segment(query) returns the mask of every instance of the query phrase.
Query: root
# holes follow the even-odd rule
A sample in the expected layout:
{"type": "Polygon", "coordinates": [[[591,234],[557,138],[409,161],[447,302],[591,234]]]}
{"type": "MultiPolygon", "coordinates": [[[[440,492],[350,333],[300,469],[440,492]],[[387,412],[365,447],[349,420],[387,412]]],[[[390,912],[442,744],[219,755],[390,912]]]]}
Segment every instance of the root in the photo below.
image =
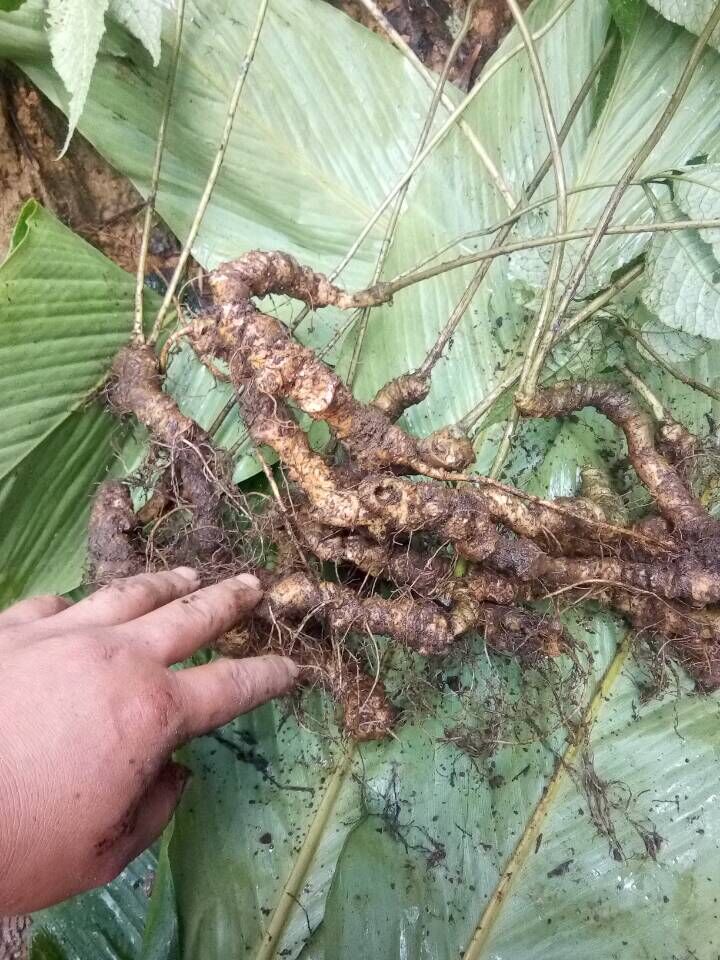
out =
{"type": "MultiPolygon", "coordinates": [[[[307,348],[293,340],[285,327],[276,319],[252,309],[246,302],[223,307],[217,330],[218,341],[229,354],[232,380],[237,383],[251,377],[259,393],[288,401],[314,419],[325,421],[356,463],[364,470],[378,470],[393,467],[437,477],[442,471],[461,470],[474,461],[472,442],[463,435],[454,436],[444,429],[439,439],[432,435],[424,440],[418,440],[396,426],[379,405],[364,405],[354,397],[340,379],[307,348]]],[[[226,288],[222,267],[219,280],[216,274],[210,274],[210,283],[217,299],[217,290],[226,288]]],[[[408,396],[398,389],[404,403],[408,396]]],[[[399,402],[397,392],[394,397],[395,407],[399,402]]]]}
{"type": "MultiPolygon", "coordinates": [[[[653,497],[661,514],[677,531],[696,536],[713,531],[717,526],[687,487],[676,469],[657,448],[654,423],[650,415],[643,410],[633,396],[615,384],[591,381],[560,385],[539,391],[531,397],[519,397],[516,404],[524,416],[545,418],[563,416],[590,406],[598,410],[622,430],[625,435],[630,459],[639,477],[653,497]]],[[[674,444],[667,433],[664,440],[666,446],[674,444]]]]}
{"type": "Polygon", "coordinates": [[[134,541],[137,533],[138,522],[133,511],[129,492],[126,486],[118,481],[108,481],[100,485],[93,502],[89,523],[88,546],[88,578],[91,585],[101,586],[115,579],[135,575],[145,568],[143,557],[134,541]]]}
{"type": "MultiPolygon", "coordinates": [[[[250,560],[227,536],[228,508],[235,495],[223,462],[208,437],[163,390],[156,357],[148,347],[128,346],[117,357],[109,396],[116,411],[142,421],[168,466],[150,510],[135,517],[125,487],[113,482],[100,487],[90,524],[90,572],[100,582],[154,565],[153,533],[141,530],[146,519],[154,528],[173,512],[192,512],[192,542],[211,580],[248,568],[262,578],[266,595],[249,622],[223,639],[218,648],[235,656],[271,651],[290,656],[300,665],[304,684],[324,688],[343,709],[345,732],[357,740],[387,736],[397,717],[380,678],[366,674],[348,638],[379,635],[422,656],[445,655],[460,637],[477,633],[494,651],[532,665],[545,658],[576,654],[557,617],[522,605],[539,599],[596,600],[626,617],[640,635],[681,662],[704,690],[720,688],[720,607],[720,571],[717,560],[717,525],[689,489],[683,467],[697,455],[695,438],[664,414],[657,425],[632,396],[612,383],[564,383],[516,401],[525,416],[555,417],[593,405],[625,433],[630,461],[661,512],[629,527],[625,508],[604,470],[583,469],[581,497],[545,500],[465,471],[475,458],[467,436],[449,426],[418,440],[395,423],[405,410],[427,397],[431,385],[428,374],[413,371],[390,382],[366,405],[355,398],[341,379],[274,318],[259,311],[251,299],[273,293],[297,298],[312,307],[356,308],[380,301],[383,285],[355,297],[283,253],[254,251],[210,273],[211,304],[184,332],[206,361],[225,360],[248,431],[258,450],[275,499],[262,515],[262,529],[272,548],[250,560]],[[313,452],[294,412],[328,424],[338,442],[331,458],[313,452]],[[278,456],[286,484],[277,483],[261,451],[269,446],[278,456]],[[321,564],[335,565],[334,578],[321,564]]],[[[161,560],[187,562],[180,539],[166,546],[161,560]]]]}
{"type": "Polygon", "coordinates": [[[311,617],[325,625],[332,635],[341,637],[353,632],[388,636],[399,643],[424,655],[444,653],[454,640],[447,619],[433,604],[402,597],[389,600],[376,596],[361,598],[350,588],[331,582],[314,580],[305,574],[298,573],[282,579],[268,590],[258,615],[271,621],[281,620],[298,622],[311,617]]]}
{"type": "Polygon", "coordinates": [[[418,373],[408,373],[400,376],[390,381],[379,390],[373,401],[373,405],[387,416],[390,421],[395,422],[406,409],[423,401],[430,391],[431,383],[429,376],[418,373]]]}
{"type": "Polygon", "coordinates": [[[153,440],[168,451],[172,484],[176,491],[178,502],[187,505],[193,512],[192,548],[201,556],[211,556],[223,540],[219,489],[225,468],[208,435],[193,421],[181,413],[175,400],[163,391],[157,358],[152,348],[146,345],[132,344],[119,351],[113,366],[113,378],[109,392],[110,401],[117,412],[123,415],[134,415],[148,430],[153,440]]]}

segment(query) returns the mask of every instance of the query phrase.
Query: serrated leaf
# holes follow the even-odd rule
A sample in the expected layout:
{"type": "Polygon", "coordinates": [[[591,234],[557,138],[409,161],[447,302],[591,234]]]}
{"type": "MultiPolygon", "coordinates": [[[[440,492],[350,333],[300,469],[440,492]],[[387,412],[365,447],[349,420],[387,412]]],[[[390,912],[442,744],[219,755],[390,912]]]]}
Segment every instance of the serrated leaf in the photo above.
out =
{"type": "Polygon", "coordinates": [[[84,107],[101,40],[105,32],[105,16],[110,0],[48,0],[48,27],[53,66],[62,80],[69,95],[68,132],[62,153],[66,150],[84,107]]]}
{"type": "MultiPolygon", "coordinates": [[[[704,164],[686,168],[681,177],[672,181],[674,198],[677,205],[689,218],[699,220],[720,218],[720,164],[704,164]]],[[[716,229],[701,229],[699,232],[704,241],[711,245],[716,259],[720,256],[720,231],[716,229]]]]}
{"type": "MultiPolygon", "coordinates": [[[[648,0],[651,6],[672,22],[681,26],[696,35],[701,33],[714,10],[716,5],[714,0],[669,0],[648,0]]],[[[714,31],[709,41],[716,49],[720,49],[720,27],[714,31]]]]}
{"type": "Polygon", "coordinates": [[[161,54],[161,41],[163,6],[160,0],[110,0],[109,12],[113,19],[125,26],[128,31],[139,40],[151,55],[154,66],[158,65],[161,54]]]}
{"type": "MultiPolygon", "coordinates": [[[[710,339],[720,339],[720,265],[713,256],[712,249],[700,236],[696,230],[689,229],[654,235],[647,261],[647,281],[642,293],[643,303],[667,326],[695,336],[700,336],[710,339]]],[[[674,203],[661,204],[659,215],[662,219],[683,219],[682,212],[674,203]]]]}

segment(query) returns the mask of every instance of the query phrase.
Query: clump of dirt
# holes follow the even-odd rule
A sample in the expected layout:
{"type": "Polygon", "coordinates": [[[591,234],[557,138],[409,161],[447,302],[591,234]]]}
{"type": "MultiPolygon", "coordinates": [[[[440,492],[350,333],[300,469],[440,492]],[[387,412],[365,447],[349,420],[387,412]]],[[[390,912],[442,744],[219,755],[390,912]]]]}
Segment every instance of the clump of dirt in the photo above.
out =
{"type": "Polygon", "coordinates": [[[337,376],[278,321],[257,309],[253,298],[279,292],[314,306],[331,303],[347,308],[372,300],[372,290],[353,297],[285,254],[253,252],[208,274],[205,307],[184,332],[200,354],[226,364],[249,434],[260,450],[270,448],[278,458],[283,491],[262,457],[274,498],[263,510],[241,503],[210,437],[180,411],[165,391],[155,352],[144,343],[133,343],[118,354],[108,395],[117,414],[135,416],[150,430],[162,464],[150,521],[134,513],[117,484],[100,488],[90,524],[91,576],[97,581],[142,566],[194,561],[211,580],[241,569],[253,569],[265,583],[266,596],[250,623],[223,640],[221,648],[238,656],[272,649],[296,658],[307,682],[325,687],[343,707],[346,732],[359,739],[385,736],[397,717],[383,687],[381,669],[368,675],[350,638],[382,636],[425,657],[445,654],[465,634],[482,633],[489,647],[533,666],[563,653],[576,654],[557,616],[533,606],[537,601],[566,602],[593,599],[625,615],[644,637],[671,652],[707,691],[720,687],[720,569],[717,562],[719,526],[689,489],[682,471],[688,447],[688,432],[656,424],[632,394],[612,383],[566,382],[517,400],[523,415],[556,418],[592,405],[625,433],[629,459],[658,511],[633,526],[627,525],[605,477],[587,477],[581,498],[544,500],[466,470],[473,456],[469,439],[451,428],[419,440],[397,425],[395,417],[426,395],[429,382],[412,371],[381,390],[374,403],[360,403],[337,376]],[[336,442],[331,457],[315,453],[297,419],[299,413],[329,425],[336,442]],[[264,546],[254,557],[239,544],[255,539],[264,546]]]}
{"type": "MultiPolygon", "coordinates": [[[[66,136],[67,120],[32,84],[7,64],[0,67],[0,255],[5,250],[20,209],[26,200],[36,198],[62,221],[128,271],[134,272],[141,238],[144,201],[128,179],[116,171],[78,133],[74,136],[65,156],[59,157],[66,136]]],[[[148,260],[148,272],[167,276],[174,266],[179,248],[176,240],[162,224],[158,223],[152,235],[148,260]]]]}

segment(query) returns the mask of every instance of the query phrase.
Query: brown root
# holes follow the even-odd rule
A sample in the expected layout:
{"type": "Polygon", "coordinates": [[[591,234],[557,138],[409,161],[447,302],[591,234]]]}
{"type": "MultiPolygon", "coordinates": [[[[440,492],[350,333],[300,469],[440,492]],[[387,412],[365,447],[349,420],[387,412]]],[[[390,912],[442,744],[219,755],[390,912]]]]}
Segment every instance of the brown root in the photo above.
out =
{"type": "Polygon", "coordinates": [[[88,577],[91,584],[101,586],[115,579],[135,575],[144,569],[143,557],[134,543],[138,526],[127,487],[119,481],[106,481],[98,487],[91,510],[88,537],[88,577]]]}
{"type": "MultiPolygon", "coordinates": [[[[250,299],[276,293],[300,299],[310,306],[359,307],[378,301],[383,285],[356,298],[283,253],[255,251],[214,271],[209,278],[213,302],[207,313],[187,328],[190,339],[208,363],[226,360],[242,413],[273,492],[275,506],[263,511],[263,543],[268,530],[272,549],[259,560],[237,560],[243,549],[223,538],[233,491],[210,439],[164,391],[156,359],[151,349],[132,345],[119,353],[109,394],[116,411],[139,418],[169,463],[161,490],[140,519],[133,514],[125,487],[112,483],[101,488],[93,509],[90,534],[91,571],[99,580],[127,574],[143,567],[142,522],[156,526],[169,513],[192,511],[193,539],[212,579],[227,575],[232,564],[258,571],[267,590],[251,621],[218,644],[233,655],[272,651],[291,656],[301,666],[303,683],[324,688],[343,707],[345,732],[358,740],[388,735],[397,716],[380,680],[363,672],[348,636],[380,635],[421,655],[443,655],[461,635],[479,633],[493,650],[529,663],[575,651],[557,618],[519,605],[543,598],[594,599],[623,614],[639,632],[673,653],[705,690],[720,687],[720,609],[720,570],[716,559],[717,525],[690,491],[682,467],[696,456],[694,437],[666,417],[657,427],[632,396],[611,383],[566,383],[517,400],[521,413],[538,417],[563,416],[589,405],[598,409],[625,433],[630,461],[662,513],[629,527],[624,505],[603,470],[583,469],[581,497],[545,500],[464,470],[475,460],[470,440],[450,426],[418,440],[394,422],[429,393],[430,377],[413,372],[394,379],[368,405],[357,400],[335,372],[294,339],[280,321],[259,311],[250,299]],[[339,444],[326,458],[313,451],[294,411],[328,424],[339,444]],[[265,446],[277,453],[286,483],[278,484],[264,458],[265,446]],[[322,564],[335,564],[335,578],[323,568],[322,564]],[[265,562],[275,571],[255,570],[265,562]]],[[[180,547],[164,543],[164,561],[188,562],[180,547]]]]}
{"type": "MultiPolygon", "coordinates": [[[[444,430],[437,443],[429,437],[424,443],[412,437],[395,424],[378,405],[364,405],[355,398],[342,381],[307,348],[293,340],[287,330],[277,319],[252,309],[243,303],[223,308],[216,335],[230,356],[231,375],[235,384],[251,377],[259,393],[288,401],[314,419],[325,421],[361,468],[367,470],[397,467],[432,476],[443,470],[461,470],[474,460],[471,442],[461,434],[456,437],[444,430]]],[[[214,291],[226,285],[211,273],[210,282],[214,291]]]]}
{"type": "Polygon", "coordinates": [[[220,507],[221,494],[218,488],[223,482],[225,466],[205,431],[180,411],[176,401],[163,390],[157,359],[152,348],[144,344],[131,344],[119,352],[113,365],[113,377],[109,391],[110,402],[121,415],[133,415],[147,428],[153,440],[168,451],[171,479],[178,503],[187,506],[193,511],[192,549],[202,556],[211,556],[223,541],[220,507]]]}
{"type": "Polygon", "coordinates": [[[313,308],[321,308],[332,304],[344,310],[374,305],[384,301],[368,291],[355,296],[336,286],[323,275],[301,265],[291,255],[277,251],[268,252],[253,250],[236,260],[225,263],[211,274],[215,297],[220,302],[231,304],[248,300],[253,297],[262,297],[270,293],[287,296],[301,301],[313,308]]]}
{"type": "Polygon", "coordinates": [[[430,390],[431,383],[429,375],[417,373],[409,373],[400,376],[390,381],[379,390],[373,401],[373,405],[393,422],[397,420],[406,409],[419,403],[426,398],[430,390]]]}
{"type": "Polygon", "coordinates": [[[571,384],[562,384],[537,392],[533,397],[517,397],[517,406],[525,416],[545,418],[563,416],[590,406],[598,410],[622,430],[625,435],[630,459],[639,477],[655,500],[659,510],[666,520],[678,530],[695,535],[706,533],[716,525],[680,477],[677,470],[657,448],[654,423],[650,415],[640,407],[634,396],[615,384],[595,381],[585,381],[571,384]]]}

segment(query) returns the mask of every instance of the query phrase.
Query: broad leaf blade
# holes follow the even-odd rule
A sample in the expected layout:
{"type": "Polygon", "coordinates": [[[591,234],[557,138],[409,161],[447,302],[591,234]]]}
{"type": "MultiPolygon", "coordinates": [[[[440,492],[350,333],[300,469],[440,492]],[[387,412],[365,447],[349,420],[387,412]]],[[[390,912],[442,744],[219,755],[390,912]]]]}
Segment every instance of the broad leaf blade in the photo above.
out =
{"type": "Polygon", "coordinates": [[[141,944],[156,861],[152,853],[148,851],[132,863],[119,878],[105,887],[74,898],[59,906],[36,914],[32,924],[33,937],[29,960],[136,960],[141,944]]]}
{"type": "Polygon", "coordinates": [[[32,201],[21,216],[10,255],[0,269],[0,392],[3,397],[3,417],[0,426],[0,479],[15,467],[101,384],[114,354],[130,334],[134,279],[71,232],[32,201]]]}
{"type": "Polygon", "coordinates": [[[122,433],[116,420],[94,404],[66,418],[17,466],[0,481],[0,609],[25,596],[42,593],[65,593],[77,587],[85,575],[87,528],[91,497],[98,482],[104,478],[115,457],[122,433]]]}
{"type": "MultiPolygon", "coordinates": [[[[644,303],[665,325],[691,335],[720,340],[720,265],[713,255],[712,247],[702,239],[696,230],[688,229],[654,236],[648,257],[647,284],[642,294],[644,303]]],[[[661,206],[661,216],[676,220],[682,219],[682,213],[675,204],[667,203],[661,206]]]]}

